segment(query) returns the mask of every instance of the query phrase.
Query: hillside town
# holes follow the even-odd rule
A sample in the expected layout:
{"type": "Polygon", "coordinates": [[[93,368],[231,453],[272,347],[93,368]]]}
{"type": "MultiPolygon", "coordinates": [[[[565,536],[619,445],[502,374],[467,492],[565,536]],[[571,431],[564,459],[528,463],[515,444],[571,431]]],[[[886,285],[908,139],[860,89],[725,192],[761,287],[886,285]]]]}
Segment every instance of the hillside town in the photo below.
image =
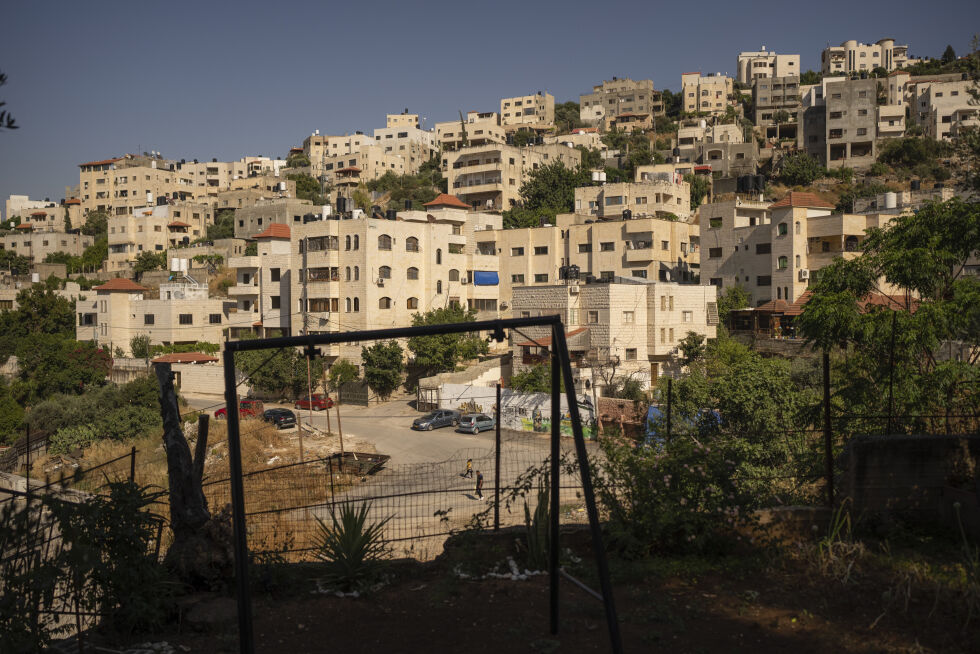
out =
{"type": "MultiPolygon", "coordinates": [[[[943,627],[925,626],[932,651],[969,651],[979,644],[975,624],[952,637],[951,623],[980,615],[979,519],[980,421],[980,51],[920,52],[909,29],[908,39],[847,40],[814,53],[757,45],[675,79],[581,79],[579,97],[555,99],[547,81],[468,112],[445,106],[436,122],[393,97],[389,106],[362,106],[363,122],[333,135],[311,124],[272,154],[256,154],[246,139],[236,160],[186,158],[179,152],[94,150],[47,198],[10,193],[0,215],[0,483],[14,500],[53,486],[96,497],[105,492],[78,471],[174,494],[179,456],[206,515],[195,530],[235,502],[233,455],[240,418],[250,547],[278,564],[321,560],[335,512],[361,503],[389,554],[428,562],[466,530],[505,528],[529,563],[476,571],[454,562],[454,580],[520,579],[559,565],[532,537],[560,507],[563,526],[602,529],[610,553],[631,565],[648,557],[740,552],[761,537],[750,530],[770,522],[806,556],[818,575],[878,603],[882,584],[892,593],[870,619],[910,647],[909,602],[943,606],[943,627]],[[553,315],[560,318],[573,385],[555,407],[559,332],[540,326],[470,334],[365,340],[234,353],[231,379],[220,357],[235,342],[553,315]],[[929,582],[925,566],[898,578],[877,568],[907,515],[939,520],[962,572],[929,582]],[[551,433],[564,437],[560,493],[547,496],[557,446],[547,450],[551,433]],[[851,520],[865,522],[884,555],[851,540],[851,520]],[[239,407],[226,406],[226,382],[238,392],[239,407]],[[910,439],[893,451],[876,438],[892,437],[910,439]],[[577,476],[582,465],[596,465],[595,482],[577,476]]],[[[178,510],[147,541],[190,586],[213,574],[181,560],[178,510]]],[[[606,584],[609,571],[582,573],[596,543],[560,555],[572,573],[606,584]]],[[[745,569],[729,599],[739,616],[760,597],[745,569]]],[[[629,589],[627,640],[648,627],[638,589],[629,589]]],[[[615,652],[618,629],[590,596],[589,631],[607,619],[615,652]]],[[[367,593],[368,581],[311,593],[367,593]]],[[[230,536],[218,578],[233,575],[230,536]]],[[[750,648],[739,626],[725,648],[750,648]]],[[[205,652],[213,641],[176,639],[169,639],[205,652]]],[[[694,594],[723,592],[693,581],[694,594]]],[[[828,621],[854,617],[839,605],[828,621]]],[[[754,563],[761,575],[781,567],[754,563]]],[[[825,648],[851,651],[842,639],[825,648]]]]}

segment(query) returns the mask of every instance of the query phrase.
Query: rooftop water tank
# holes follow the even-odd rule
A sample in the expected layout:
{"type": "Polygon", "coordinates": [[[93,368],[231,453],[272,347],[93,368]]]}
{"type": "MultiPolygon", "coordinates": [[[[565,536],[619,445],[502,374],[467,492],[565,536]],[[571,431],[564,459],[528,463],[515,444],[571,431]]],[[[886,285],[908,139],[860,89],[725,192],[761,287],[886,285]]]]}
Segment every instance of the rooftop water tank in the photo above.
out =
{"type": "Polygon", "coordinates": [[[887,192],[884,194],[885,200],[885,209],[895,209],[897,206],[897,194],[894,192],[887,192]]]}

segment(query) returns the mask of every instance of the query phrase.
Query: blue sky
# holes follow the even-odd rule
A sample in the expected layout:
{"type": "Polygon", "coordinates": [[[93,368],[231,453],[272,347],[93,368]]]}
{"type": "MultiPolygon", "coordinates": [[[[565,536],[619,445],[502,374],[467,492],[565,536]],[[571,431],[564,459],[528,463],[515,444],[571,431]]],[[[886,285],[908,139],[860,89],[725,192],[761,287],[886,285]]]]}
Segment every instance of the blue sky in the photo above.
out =
{"type": "Polygon", "coordinates": [[[923,3],[895,0],[884,13],[870,3],[828,1],[822,4],[783,2],[576,2],[329,2],[296,1],[264,2],[73,2],[6,0],[0,10],[0,69],[10,77],[0,96],[22,127],[14,132],[0,132],[0,200],[14,193],[60,200],[66,185],[78,183],[77,163],[143,150],[160,150],[165,157],[229,160],[248,155],[282,156],[315,129],[335,135],[383,126],[385,114],[407,109],[427,117],[426,126],[456,117],[458,111],[496,109],[499,97],[547,90],[563,102],[614,76],[653,79],[656,88],[677,90],[682,71],[734,72],[737,52],[760,48],[801,54],[803,69],[818,68],[821,48],[852,38],[869,43],[887,36],[910,45],[913,56],[939,56],[948,42],[962,55],[980,26],[980,2],[956,1],[936,5],[927,17],[920,14],[923,3]]]}

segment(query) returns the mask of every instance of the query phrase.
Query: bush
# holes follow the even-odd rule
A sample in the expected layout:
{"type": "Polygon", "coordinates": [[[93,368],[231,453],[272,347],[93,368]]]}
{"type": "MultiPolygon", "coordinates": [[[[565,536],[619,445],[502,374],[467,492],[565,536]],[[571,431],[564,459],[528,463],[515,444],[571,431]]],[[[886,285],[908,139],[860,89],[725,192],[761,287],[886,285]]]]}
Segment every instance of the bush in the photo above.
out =
{"type": "Polygon", "coordinates": [[[378,522],[367,522],[372,505],[369,501],[357,507],[350,503],[340,505],[339,512],[331,508],[330,518],[332,523],[329,527],[323,520],[317,517],[319,529],[315,553],[316,558],[326,564],[326,581],[343,592],[364,591],[378,578],[388,554],[387,545],[383,537],[383,528],[392,519],[388,517],[378,522]]]}
{"type": "Polygon", "coordinates": [[[869,173],[873,176],[882,176],[888,174],[889,168],[886,164],[879,162],[875,162],[870,166],[869,173]]]}
{"type": "Polygon", "coordinates": [[[99,435],[92,426],[83,424],[61,428],[49,439],[48,452],[55,454],[68,454],[78,448],[84,448],[99,439],[99,435]]]}
{"type": "Polygon", "coordinates": [[[792,186],[798,185],[803,186],[808,186],[823,175],[824,171],[818,161],[805,152],[799,152],[788,156],[783,159],[781,172],[779,176],[781,181],[786,184],[792,186]]]}

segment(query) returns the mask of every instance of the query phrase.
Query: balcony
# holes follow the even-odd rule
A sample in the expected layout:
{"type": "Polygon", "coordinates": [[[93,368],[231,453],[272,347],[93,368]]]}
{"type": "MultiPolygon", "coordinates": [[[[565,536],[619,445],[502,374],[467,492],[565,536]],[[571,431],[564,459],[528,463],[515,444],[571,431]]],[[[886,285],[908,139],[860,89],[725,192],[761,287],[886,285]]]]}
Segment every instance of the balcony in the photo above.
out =
{"type": "Polygon", "coordinates": [[[256,256],[241,256],[239,257],[230,257],[228,261],[228,267],[235,269],[250,269],[248,268],[257,269],[260,265],[260,257],[256,256]]]}
{"type": "Polygon", "coordinates": [[[241,284],[234,286],[228,288],[229,297],[238,297],[243,296],[247,297],[252,296],[257,296],[259,293],[259,287],[257,283],[251,283],[249,284],[241,284]]]}
{"type": "MultiPolygon", "coordinates": [[[[652,261],[655,257],[655,251],[649,244],[642,247],[635,245],[631,247],[628,245],[635,242],[627,241],[627,247],[625,253],[625,260],[630,263],[652,261]]],[[[636,244],[645,243],[637,240],[636,244]]]]}

